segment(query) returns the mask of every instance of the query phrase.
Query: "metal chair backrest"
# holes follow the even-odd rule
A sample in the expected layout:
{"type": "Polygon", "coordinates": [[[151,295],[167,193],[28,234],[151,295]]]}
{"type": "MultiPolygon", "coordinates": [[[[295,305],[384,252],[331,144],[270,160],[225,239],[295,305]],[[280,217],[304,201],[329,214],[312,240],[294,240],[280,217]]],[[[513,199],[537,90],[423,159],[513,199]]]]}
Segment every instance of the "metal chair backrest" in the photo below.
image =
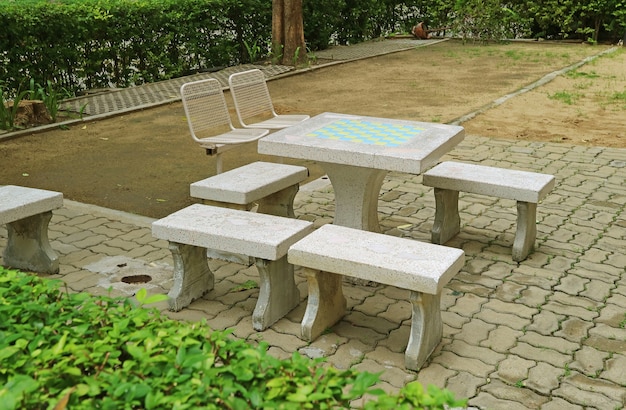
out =
{"type": "Polygon", "coordinates": [[[253,117],[269,114],[275,118],[277,115],[274,108],[264,74],[258,69],[253,69],[242,72],[232,74],[229,78],[229,84],[231,93],[239,120],[243,126],[247,126],[246,120],[253,117]]]}
{"type": "Polygon", "coordinates": [[[227,126],[229,131],[234,129],[223,92],[221,83],[216,79],[210,78],[184,84],[181,88],[182,101],[188,124],[192,137],[195,141],[200,143],[202,138],[206,138],[210,132],[218,128],[227,126]]]}

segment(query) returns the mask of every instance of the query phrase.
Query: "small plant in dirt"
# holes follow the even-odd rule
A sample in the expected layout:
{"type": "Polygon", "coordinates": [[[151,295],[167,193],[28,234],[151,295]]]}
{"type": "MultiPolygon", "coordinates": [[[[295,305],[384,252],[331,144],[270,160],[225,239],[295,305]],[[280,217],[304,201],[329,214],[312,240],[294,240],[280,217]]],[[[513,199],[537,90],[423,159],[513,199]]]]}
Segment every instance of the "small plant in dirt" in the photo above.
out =
{"type": "Polygon", "coordinates": [[[15,128],[15,121],[17,117],[19,106],[21,101],[28,98],[29,93],[28,89],[23,91],[19,90],[13,98],[10,97],[8,89],[0,81],[0,129],[5,130],[11,130],[15,128]]]}
{"type": "Polygon", "coordinates": [[[56,122],[61,100],[72,96],[68,91],[64,90],[58,91],[50,80],[47,81],[45,86],[42,86],[31,79],[30,82],[30,87],[28,97],[32,100],[41,100],[46,108],[51,117],[53,122],[56,122]]]}
{"type": "MultiPolygon", "coordinates": [[[[10,95],[8,87],[3,86],[0,82],[0,129],[7,130],[11,130],[25,126],[19,119],[24,114],[20,114],[20,108],[23,102],[30,100],[34,100],[41,101],[45,110],[41,110],[48,121],[56,122],[58,116],[61,99],[73,96],[65,90],[58,91],[51,81],[47,81],[46,86],[42,86],[31,79],[29,83],[29,88],[25,90],[18,89],[15,95],[10,95]]],[[[36,113],[33,117],[37,117],[36,113]]]]}
{"type": "Polygon", "coordinates": [[[248,280],[243,283],[243,284],[236,286],[231,289],[232,292],[239,292],[247,290],[255,289],[259,288],[259,286],[257,282],[252,280],[248,280]]]}
{"type": "Polygon", "coordinates": [[[256,40],[251,44],[250,44],[244,40],[243,42],[245,47],[249,62],[252,63],[256,62],[261,59],[262,55],[262,51],[261,46],[258,45],[256,40]]]}
{"type": "Polygon", "coordinates": [[[570,91],[561,91],[557,92],[553,93],[555,94],[550,94],[547,96],[551,99],[556,100],[568,105],[572,105],[577,99],[581,97],[581,94],[569,92],[570,91]]]}
{"type": "Polygon", "coordinates": [[[612,94],[610,99],[614,102],[624,104],[623,107],[624,108],[626,109],[626,91],[621,91],[623,92],[615,92],[612,94]]]}
{"type": "Polygon", "coordinates": [[[292,60],[292,64],[294,67],[298,67],[298,63],[301,59],[300,53],[301,49],[300,47],[297,47],[291,60],[292,60]]]}
{"type": "Polygon", "coordinates": [[[269,355],[265,343],[254,346],[230,336],[230,332],[211,331],[205,323],[187,323],[171,320],[155,310],[142,307],[162,299],[162,295],[148,296],[145,290],[137,293],[135,304],[131,300],[63,291],[62,283],[0,267],[0,409],[131,409],[239,409],[262,408],[285,409],[345,409],[365,394],[373,398],[364,404],[365,409],[440,409],[465,405],[465,401],[457,401],[450,392],[431,386],[426,390],[417,382],[408,384],[395,396],[371,387],[378,381],[378,375],[352,370],[339,370],[324,364],[321,359],[311,360],[296,353],[288,360],[280,360],[269,355]]]}
{"type": "Polygon", "coordinates": [[[282,61],[283,55],[283,50],[284,46],[280,44],[274,44],[276,45],[272,45],[272,48],[269,56],[272,63],[273,64],[278,64],[282,61]]]}
{"type": "Polygon", "coordinates": [[[506,52],[505,50],[505,55],[511,59],[516,60],[522,60],[525,56],[525,54],[520,52],[516,50],[507,50],[506,52]]]}
{"type": "Polygon", "coordinates": [[[591,79],[599,78],[600,76],[594,71],[588,72],[582,71],[575,70],[565,73],[566,77],[574,79],[582,78],[591,79]]]}

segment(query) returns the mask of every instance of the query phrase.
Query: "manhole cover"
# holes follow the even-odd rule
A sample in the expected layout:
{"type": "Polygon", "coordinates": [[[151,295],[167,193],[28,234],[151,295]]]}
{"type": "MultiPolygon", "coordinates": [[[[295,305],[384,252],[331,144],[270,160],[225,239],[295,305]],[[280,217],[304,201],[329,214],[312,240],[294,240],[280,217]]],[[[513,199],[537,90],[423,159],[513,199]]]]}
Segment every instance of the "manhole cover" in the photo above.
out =
{"type": "Polygon", "coordinates": [[[131,284],[144,283],[150,282],[152,279],[152,277],[148,275],[132,275],[130,276],[125,276],[121,278],[121,281],[125,283],[131,284]]]}

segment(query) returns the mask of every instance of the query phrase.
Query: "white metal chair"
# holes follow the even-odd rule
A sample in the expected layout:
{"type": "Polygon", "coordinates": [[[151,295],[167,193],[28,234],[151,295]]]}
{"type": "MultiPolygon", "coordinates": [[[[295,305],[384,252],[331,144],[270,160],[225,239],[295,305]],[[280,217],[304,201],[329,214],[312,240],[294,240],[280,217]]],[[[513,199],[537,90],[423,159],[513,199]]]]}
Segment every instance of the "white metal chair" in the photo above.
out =
{"type": "Polygon", "coordinates": [[[299,123],[309,118],[309,115],[291,114],[277,114],[274,109],[264,74],[258,69],[253,69],[242,72],[232,74],[229,78],[229,83],[231,94],[240,123],[245,128],[253,128],[282,129],[299,123]]]}
{"type": "Polygon", "coordinates": [[[253,142],[270,133],[268,129],[250,129],[234,128],[220,82],[212,78],[201,80],[187,83],[182,85],[180,90],[183,104],[191,136],[202,148],[206,149],[208,155],[216,155],[217,167],[217,174],[222,172],[221,152],[235,145],[253,142]]]}

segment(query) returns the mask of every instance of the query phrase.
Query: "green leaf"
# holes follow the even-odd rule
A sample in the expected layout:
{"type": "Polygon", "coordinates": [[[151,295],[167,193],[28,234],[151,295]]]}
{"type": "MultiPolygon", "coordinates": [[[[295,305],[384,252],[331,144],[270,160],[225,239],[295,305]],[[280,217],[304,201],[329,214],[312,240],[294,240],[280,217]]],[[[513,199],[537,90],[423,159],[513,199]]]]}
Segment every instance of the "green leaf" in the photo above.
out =
{"type": "Polygon", "coordinates": [[[148,297],[143,301],[143,305],[149,305],[154,303],[158,303],[163,301],[167,301],[169,298],[166,294],[155,294],[148,297]]]}
{"type": "Polygon", "coordinates": [[[156,294],[148,296],[146,288],[142,288],[135,294],[135,298],[141,306],[160,302],[165,301],[169,299],[167,295],[163,294],[156,294]]]}
{"type": "Polygon", "coordinates": [[[65,367],[63,371],[64,371],[65,374],[70,375],[76,376],[80,376],[82,375],[82,371],[79,368],[75,367],[65,367]]]}
{"type": "Polygon", "coordinates": [[[68,332],[64,332],[62,336],[52,350],[52,354],[55,356],[61,355],[62,354],[66,344],[68,335],[69,334],[68,332]]]}
{"type": "Polygon", "coordinates": [[[5,389],[0,389],[0,410],[13,410],[18,409],[18,402],[20,399],[19,395],[15,394],[16,393],[5,389]]]}
{"type": "Polygon", "coordinates": [[[14,346],[9,346],[0,350],[0,362],[4,362],[4,361],[20,351],[20,349],[14,346]]]}
{"type": "Polygon", "coordinates": [[[308,397],[305,393],[299,391],[294,393],[287,395],[287,400],[294,402],[297,402],[302,403],[307,401],[308,397]]]}
{"type": "Polygon", "coordinates": [[[161,404],[164,396],[162,392],[152,390],[146,395],[144,403],[146,407],[147,410],[151,410],[160,407],[161,404]]]}
{"type": "Polygon", "coordinates": [[[144,288],[142,288],[138,290],[135,295],[135,299],[142,305],[147,296],[147,290],[144,288]]]}
{"type": "Polygon", "coordinates": [[[39,388],[39,383],[35,380],[29,376],[23,375],[17,375],[13,377],[10,377],[8,381],[3,388],[3,389],[9,390],[15,394],[20,395],[24,393],[31,393],[35,391],[39,388]]]}
{"type": "Polygon", "coordinates": [[[138,384],[133,384],[130,390],[131,393],[133,398],[138,398],[143,400],[143,399],[152,390],[150,386],[144,383],[140,383],[138,384]]]}

